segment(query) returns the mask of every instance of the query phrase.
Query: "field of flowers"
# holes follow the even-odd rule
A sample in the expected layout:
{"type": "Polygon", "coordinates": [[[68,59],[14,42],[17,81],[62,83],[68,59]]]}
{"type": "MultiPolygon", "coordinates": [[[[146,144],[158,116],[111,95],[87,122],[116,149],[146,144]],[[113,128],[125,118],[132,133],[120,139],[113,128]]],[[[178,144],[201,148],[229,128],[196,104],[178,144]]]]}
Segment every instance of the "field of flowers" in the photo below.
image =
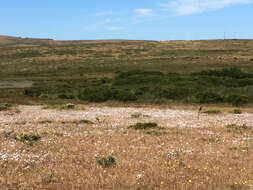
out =
{"type": "Polygon", "coordinates": [[[253,189],[253,113],[246,109],[239,112],[233,112],[233,108],[225,108],[220,111],[209,111],[205,107],[202,113],[198,114],[198,107],[186,108],[171,108],[148,106],[144,107],[108,107],[100,105],[91,105],[81,106],[69,105],[60,107],[24,106],[11,106],[0,112],[0,189],[118,189],[248,189],[253,189]]]}

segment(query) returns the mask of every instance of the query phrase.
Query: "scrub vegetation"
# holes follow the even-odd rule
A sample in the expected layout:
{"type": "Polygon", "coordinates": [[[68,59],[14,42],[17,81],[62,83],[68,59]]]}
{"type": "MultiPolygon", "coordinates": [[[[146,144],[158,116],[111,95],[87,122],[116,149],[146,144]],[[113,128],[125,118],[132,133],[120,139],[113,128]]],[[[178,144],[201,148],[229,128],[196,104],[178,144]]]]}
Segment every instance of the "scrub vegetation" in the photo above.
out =
{"type": "Polygon", "coordinates": [[[0,73],[0,99],[1,103],[46,104],[83,103],[102,102],[132,102],[138,104],[148,103],[153,104],[214,104],[238,106],[252,105],[253,101],[253,40],[223,40],[201,41],[174,41],[168,42],[146,41],[68,41],[64,42],[48,40],[28,41],[19,39],[16,44],[0,45],[0,64],[1,68],[0,73]]]}
{"type": "Polygon", "coordinates": [[[253,101],[253,40],[174,41],[165,42],[151,41],[128,41],[118,40],[96,41],[55,41],[47,39],[25,39],[8,37],[5,41],[0,38],[0,189],[94,189],[134,189],[138,190],[159,189],[222,189],[226,190],[253,189],[253,115],[252,111],[253,101]]]}

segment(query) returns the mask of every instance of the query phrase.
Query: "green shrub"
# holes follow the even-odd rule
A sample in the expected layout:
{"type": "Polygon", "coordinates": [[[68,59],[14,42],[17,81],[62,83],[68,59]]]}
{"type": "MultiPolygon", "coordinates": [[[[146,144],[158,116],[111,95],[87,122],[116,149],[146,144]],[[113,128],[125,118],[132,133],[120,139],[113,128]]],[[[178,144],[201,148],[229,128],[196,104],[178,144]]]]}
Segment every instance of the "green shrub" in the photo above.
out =
{"type": "Polygon", "coordinates": [[[116,93],[113,95],[115,96],[111,98],[113,99],[124,102],[131,101],[136,101],[137,99],[136,95],[130,91],[121,90],[117,90],[113,93],[116,93]]]}
{"type": "Polygon", "coordinates": [[[212,92],[206,92],[202,93],[198,93],[196,96],[196,97],[199,101],[201,103],[215,103],[222,102],[223,100],[223,99],[219,94],[212,92]]]}
{"type": "Polygon", "coordinates": [[[137,123],[134,125],[129,126],[129,128],[132,128],[137,130],[142,129],[147,129],[154,128],[158,127],[157,123],[153,122],[149,122],[147,123],[137,123]]]}
{"type": "Polygon", "coordinates": [[[104,102],[108,100],[113,98],[115,94],[115,92],[111,89],[108,87],[89,87],[85,89],[84,90],[80,95],[79,93],[79,98],[82,100],[84,100],[92,102],[104,102]]]}
{"type": "Polygon", "coordinates": [[[242,114],[242,111],[239,109],[235,109],[231,112],[234,114],[242,114]]]}
{"type": "Polygon", "coordinates": [[[6,103],[4,104],[0,104],[0,111],[4,111],[9,109],[11,106],[11,104],[6,103]]]}
{"type": "Polygon", "coordinates": [[[72,87],[71,86],[67,84],[64,84],[57,87],[57,92],[60,93],[64,93],[62,94],[67,93],[72,91],[72,87]]]}
{"type": "Polygon", "coordinates": [[[115,77],[113,84],[116,85],[129,85],[148,84],[153,84],[165,82],[163,73],[155,71],[146,71],[134,70],[136,71],[132,71],[124,72],[120,73],[119,75],[115,77]]]}
{"type": "Polygon", "coordinates": [[[226,102],[231,103],[232,103],[232,105],[237,107],[242,106],[249,103],[249,98],[247,96],[239,95],[231,95],[227,97],[226,98],[226,102]]]}
{"type": "Polygon", "coordinates": [[[23,95],[31,97],[39,97],[41,94],[40,90],[35,88],[32,89],[32,88],[28,89],[24,89],[23,91],[23,95]]]}
{"type": "Polygon", "coordinates": [[[156,136],[168,134],[167,133],[166,131],[161,131],[151,130],[149,131],[144,131],[144,134],[151,135],[156,135],[156,136]]]}
{"type": "Polygon", "coordinates": [[[63,109],[74,109],[75,108],[75,104],[69,103],[67,104],[61,105],[60,108],[63,109]]]}
{"type": "Polygon", "coordinates": [[[25,143],[32,145],[33,143],[41,139],[41,135],[37,133],[33,134],[27,134],[23,133],[19,135],[17,135],[15,136],[15,140],[25,143]]]}
{"type": "Polygon", "coordinates": [[[233,78],[237,79],[248,78],[252,77],[252,75],[242,71],[241,69],[235,68],[227,68],[229,69],[216,70],[212,70],[202,71],[197,73],[193,73],[193,75],[199,75],[210,76],[227,77],[233,78]]]}
{"type": "Polygon", "coordinates": [[[74,99],[74,96],[71,94],[67,94],[61,93],[63,94],[59,94],[57,97],[60,99],[74,99]]]}
{"type": "Polygon", "coordinates": [[[40,52],[36,50],[27,50],[19,52],[18,52],[14,54],[10,55],[14,57],[12,58],[25,58],[30,57],[28,58],[33,57],[35,57],[42,56],[40,52]]]}
{"type": "Polygon", "coordinates": [[[190,94],[190,90],[186,88],[176,88],[162,89],[158,88],[154,91],[156,91],[157,96],[161,98],[172,99],[176,100],[184,98],[189,96],[190,94]]]}
{"type": "Polygon", "coordinates": [[[222,112],[219,110],[209,110],[202,113],[211,114],[220,114],[222,112]]]}
{"type": "Polygon", "coordinates": [[[135,113],[131,115],[131,118],[140,118],[142,114],[140,113],[135,113]]]}
{"type": "Polygon", "coordinates": [[[108,167],[112,166],[116,164],[116,159],[112,156],[107,156],[109,157],[104,157],[98,160],[97,159],[97,163],[103,167],[108,167]]]}

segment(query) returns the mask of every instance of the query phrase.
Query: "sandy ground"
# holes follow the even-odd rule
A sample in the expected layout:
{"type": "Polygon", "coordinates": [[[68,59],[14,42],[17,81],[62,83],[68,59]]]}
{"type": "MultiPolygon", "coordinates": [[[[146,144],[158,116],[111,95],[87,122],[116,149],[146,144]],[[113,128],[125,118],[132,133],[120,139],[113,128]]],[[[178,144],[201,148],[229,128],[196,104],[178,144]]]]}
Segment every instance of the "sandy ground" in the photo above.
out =
{"type": "Polygon", "coordinates": [[[92,121],[100,127],[107,126],[115,127],[122,126],[128,126],[137,122],[157,122],[160,126],[169,127],[192,128],[197,128],[217,126],[225,126],[231,124],[241,125],[245,125],[253,127],[253,113],[233,114],[219,114],[215,115],[201,114],[198,118],[198,112],[195,110],[179,110],[159,108],[145,108],[123,107],[87,107],[83,110],[58,110],[44,109],[40,106],[18,106],[17,109],[21,111],[19,114],[6,114],[7,112],[0,112],[0,124],[9,125],[17,123],[24,122],[24,121],[28,123],[39,122],[45,120],[49,120],[53,122],[62,122],[67,121],[82,120],[84,119],[92,121]],[[140,114],[140,117],[135,119],[131,118],[133,114],[140,114]]]}

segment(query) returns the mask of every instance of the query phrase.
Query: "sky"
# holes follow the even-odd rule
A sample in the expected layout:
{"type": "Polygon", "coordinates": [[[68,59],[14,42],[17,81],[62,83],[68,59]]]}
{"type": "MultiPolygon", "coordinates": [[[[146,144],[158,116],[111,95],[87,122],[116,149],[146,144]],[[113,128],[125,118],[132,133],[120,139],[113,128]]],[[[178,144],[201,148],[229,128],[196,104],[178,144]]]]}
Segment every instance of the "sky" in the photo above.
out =
{"type": "Polygon", "coordinates": [[[1,0],[0,9],[0,35],[7,35],[21,37],[44,38],[49,38],[57,40],[84,40],[107,39],[126,39],[149,40],[187,40],[235,38],[253,38],[253,0],[70,0],[1,0]]]}

